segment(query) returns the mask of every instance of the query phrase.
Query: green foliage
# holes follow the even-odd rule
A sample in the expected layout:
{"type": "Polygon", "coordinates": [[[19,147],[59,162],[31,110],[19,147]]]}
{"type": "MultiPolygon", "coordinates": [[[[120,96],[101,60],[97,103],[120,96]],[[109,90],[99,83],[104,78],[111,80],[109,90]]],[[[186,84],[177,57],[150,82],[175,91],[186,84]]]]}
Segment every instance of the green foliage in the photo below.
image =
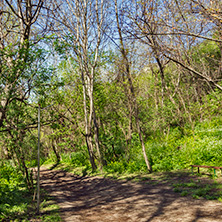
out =
{"type": "Polygon", "coordinates": [[[51,221],[57,222],[61,222],[61,216],[60,218],[59,213],[53,213],[55,214],[50,215],[52,214],[48,215],[45,215],[41,217],[41,220],[44,222],[53,222],[51,221]]]}
{"type": "Polygon", "coordinates": [[[70,156],[70,163],[74,165],[72,166],[85,166],[89,165],[89,159],[88,154],[87,152],[79,151],[78,152],[74,152],[69,154],[70,156]]]}
{"type": "Polygon", "coordinates": [[[55,204],[54,200],[46,194],[44,194],[44,199],[41,203],[40,206],[40,208],[42,212],[42,216],[39,216],[42,222],[52,222],[50,221],[60,222],[61,220],[60,216],[58,210],[59,212],[59,206],[55,204]]]}
{"type": "Polygon", "coordinates": [[[18,172],[18,169],[12,166],[10,163],[6,162],[0,162],[0,215],[0,219],[6,219],[11,217],[15,217],[25,211],[29,202],[24,202],[24,197],[25,199],[27,195],[30,195],[26,188],[22,174],[18,172]]]}
{"type": "Polygon", "coordinates": [[[127,165],[127,173],[136,173],[134,172],[139,173],[145,172],[147,171],[147,167],[144,160],[142,156],[140,156],[140,158],[134,160],[129,162],[127,165]]]}
{"type": "Polygon", "coordinates": [[[179,128],[171,129],[170,133],[165,138],[153,140],[148,141],[146,145],[148,153],[150,154],[153,162],[153,171],[165,171],[181,169],[188,168],[192,164],[205,165],[209,165],[222,166],[222,136],[221,132],[220,123],[221,119],[217,118],[217,121],[214,120],[210,121],[209,120],[198,124],[193,133],[184,135],[184,129],[182,132],[179,128]]]}
{"type": "Polygon", "coordinates": [[[193,52],[192,57],[193,55],[193,60],[200,64],[204,64],[214,70],[218,67],[221,56],[220,48],[219,47],[217,43],[213,41],[204,41],[196,47],[193,48],[193,52]]]}
{"type": "MultiPolygon", "coordinates": [[[[222,136],[221,129],[222,119],[220,118],[209,120],[197,124],[193,133],[192,129],[187,126],[182,129],[179,127],[171,128],[168,134],[164,136],[158,136],[155,140],[151,137],[146,143],[146,151],[148,155],[154,171],[165,171],[178,170],[188,168],[189,170],[191,164],[209,165],[222,166],[222,136]]],[[[133,133],[131,148],[128,157],[123,155],[124,153],[121,147],[121,143],[111,137],[101,138],[106,148],[106,158],[107,164],[104,168],[105,172],[116,174],[147,172],[147,168],[143,156],[138,136],[133,133]]],[[[74,167],[80,167],[89,165],[86,148],[76,152],[68,153],[62,155],[62,161],[65,162],[74,167]]],[[[210,169],[206,172],[213,173],[210,169]]]]}
{"type": "Polygon", "coordinates": [[[107,165],[105,168],[105,170],[109,173],[113,173],[122,174],[126,171],[126,167],[127,165],[125,161],[114,161],[116,162],[111,162],[108,164],[107,165]]]}
{"type": "Polygon", "coordinates": [[[42,212],[43,212],[43,216],[35,215],[36,209],[36,202],[37,201],[33,202],[33,192],[30,192],[27,188],[24,179],[24,177],[13,164],[8,161],[1,161],[0,164],[0,221],[31,221],[35,221],[39,220],[44,222],[51,221],[62,221],[58,213],[58,206],[54,204],[50,197],[41,190],[41,203],[40,207],[42,212]]]}
{"type": "MultiPolygon", "coordinates": [[[[80,167],[85,166],[89,167],[90,166],[88,154],[86,150],[86,149],[83,148],[82,150],[76,152],[64,153],[61,154],[61,164],[63,164],[63,163],[69,166],[76,167],[80,167]]],[[[49,158],[43,163],[46,164],[52,164],[56,163],[57,160],[55,155],[52,153],[51,153],[49,158]]]]}

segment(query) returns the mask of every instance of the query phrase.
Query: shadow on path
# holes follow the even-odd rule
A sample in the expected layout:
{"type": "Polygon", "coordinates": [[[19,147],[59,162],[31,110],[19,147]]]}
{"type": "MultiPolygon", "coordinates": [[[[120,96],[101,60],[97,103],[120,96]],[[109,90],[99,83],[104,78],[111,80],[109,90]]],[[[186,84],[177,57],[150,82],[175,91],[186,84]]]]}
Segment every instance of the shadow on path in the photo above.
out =
{"type": "Polygon", "coordinates": [[[222,221],[222,204],[215,201],[197,200],[187,197],[182,197],[178,194],[173,192],[171,187],[165,182],[156,181],[147,179],[146,181],[140,182],[134,182],[96,177],[81,177],[62,171],[43,170],[41,173],[41,186],[48,191],[50,195],[54,197],[60,208],[61,217],[66,221],[85,222],[90,221],[112,222],[116,221],[120,222],[133,221],[137,222],[141,221],[152,222],[164,221],[171,222],[187,221],[192,222],[208,221],[211,222],[222,221]]]}

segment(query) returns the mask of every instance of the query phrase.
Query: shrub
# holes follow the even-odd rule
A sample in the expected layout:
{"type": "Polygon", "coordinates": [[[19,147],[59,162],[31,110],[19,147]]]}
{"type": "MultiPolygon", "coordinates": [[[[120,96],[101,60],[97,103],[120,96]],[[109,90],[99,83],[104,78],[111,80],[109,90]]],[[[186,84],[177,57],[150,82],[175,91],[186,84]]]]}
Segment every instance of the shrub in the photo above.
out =
{"type": "Polygon", "coordinates": [[[24,180],[22,174],[18,172],[18,171],[15,167],[14,168],[10,162],[1,162],[0,165],[0,212],[2,212],[2,214],[0,214],[0,220],[2,219],[3,220],[9,216],[17,214],[26,210],[28,203],[24,203],[24,196],[28,195],[28,192],[25,187],[24,180]]]}
{"type": "Polygon", "coordinates": [[[200,122],[195,129],[194,133],[190,134],[182,134],[178,128],[171,130],[170,134],[162,138],[158,138],[155,140],[151,140],[146,143],[147,154],[151,157],[153,164],[153,171],[165,171],[182,169],[187,168],[192,164],[205,165],[211,165],[222,166],[222,131],[216,122],[213,120],[211,121],[205,121],[201,126],[200,122]]]}
{"type": "Polygon", "coordinates": [[[121,161],[116,161],[108,163],[106,167],[105,168],[106,171],[110,173],[116,173],[121,174],[126,171],[126,167],[127,165],[125,161],[123,160],[121,161]]]}
{"type": "Polygon", "coordinates": [[[70,154],[70,159],[71,163],[75,166],[85,166],[89,164],[88,157],[88,155],[87,154],[80,151],[78,152],[74,152],[70,154]]]}

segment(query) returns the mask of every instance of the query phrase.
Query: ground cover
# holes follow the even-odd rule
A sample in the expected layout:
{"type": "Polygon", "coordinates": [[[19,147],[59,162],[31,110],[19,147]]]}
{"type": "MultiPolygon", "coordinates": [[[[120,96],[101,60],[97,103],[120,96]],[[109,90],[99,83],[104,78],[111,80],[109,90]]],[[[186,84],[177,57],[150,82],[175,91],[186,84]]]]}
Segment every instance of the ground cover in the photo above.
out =
{"type": "Polygon", "coordinates": [[[16,221],[20,222],[21,221],[26,222],[31,221],[35,222],[60,221],[60,217],[58,213],[58,207],[55,203],[53,199],[43,190],[41,192],[41,200],[42,198],[41,208],[42,210],[40,215],[36,215],[36,205],[35,190],[28,190],[28,189],[25,183],[24,178],[18,170],[13,164],[8,161],[0,162],[0,221],[16,221]]]}

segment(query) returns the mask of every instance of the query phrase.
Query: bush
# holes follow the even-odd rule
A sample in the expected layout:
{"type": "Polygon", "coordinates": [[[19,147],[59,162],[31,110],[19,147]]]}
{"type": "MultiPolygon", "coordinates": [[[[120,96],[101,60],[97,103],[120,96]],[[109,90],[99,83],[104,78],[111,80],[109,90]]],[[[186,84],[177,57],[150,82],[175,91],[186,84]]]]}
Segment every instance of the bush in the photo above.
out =
{"type": "Polygon", "coordinates": [[[78,166],[87,166],[89,163],[88,159],[88,155],[85,153],[81,151],[77,152],[74,152],[70,154],[70,160],[73,165],[77,167],[78,166]]]}
{"type": "Polygon", "coordinates": [[[153,171],[165,171],[182,169],[187,168],[192,164],[205,165],[211,165],[222,166],[222,137],[221,130],[213,119],[213,122],[203,122],[203,124],[198,124],[193,134],[181,134],[178,130],[178,128],[171,131],[169,135],[162,139],[153,140],[146,143],[147,153],[151,156],[153,163],[153,171]],[[214,128],[210,128],[210,126],[214,128]]]}
{"type": "Polygon", "coordinates": [[[0,215],[0,219],[4,220],[4,218],[8,218],[9,216],[13,216],[20,213],[25,211],[27,207],[28,203],[24,203],[24,197],[28,195],[28,192],[25,186],[24,179],[21,173],[19,173],[17,169],[9,162],[1,162],[0,165],[0,210],[1,214],[0,215]]]}
{"type": "Polygon", "coordinates": [[[128,173],[141,172],[145,172],[147,171],[147,167],[144,160],[140,161],[134,160],[135,161],[130,161],[127,166],[127,171],[128,173]]]}
{"type": "Polygon", "coordinates": [[[116,173],[121,174],[126,171],[126,167],[127,165],[125,161],[123,160],[124,161],[119,161],[111,162],[108,164],[107,165],[105,168],[106,171],[110,173],[116,173]]]}

